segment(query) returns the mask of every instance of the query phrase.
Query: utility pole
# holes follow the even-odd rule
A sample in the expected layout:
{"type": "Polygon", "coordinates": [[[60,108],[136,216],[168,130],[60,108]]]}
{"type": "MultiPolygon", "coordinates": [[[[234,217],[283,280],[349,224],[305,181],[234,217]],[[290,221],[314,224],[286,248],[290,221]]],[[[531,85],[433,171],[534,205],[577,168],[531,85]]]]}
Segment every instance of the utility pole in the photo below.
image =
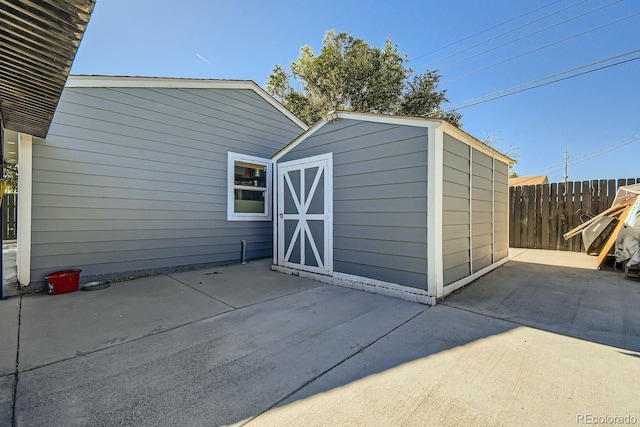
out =
{"type": "Polygon", "coordinates": [[[565,149],[565,164],[563,181],[565,185],[565,187],[568,181],[568,160],[569,158],[568,149],[565,149]]]}
{"type": "Polygon", "coordinates": [[[563,180],[563,184],[564,189],[563,196],[566,196],[567,189],[568,175],[568,160],[569,156],[568,153],[568,149],[565,149],[565,164],[563,180]]]}

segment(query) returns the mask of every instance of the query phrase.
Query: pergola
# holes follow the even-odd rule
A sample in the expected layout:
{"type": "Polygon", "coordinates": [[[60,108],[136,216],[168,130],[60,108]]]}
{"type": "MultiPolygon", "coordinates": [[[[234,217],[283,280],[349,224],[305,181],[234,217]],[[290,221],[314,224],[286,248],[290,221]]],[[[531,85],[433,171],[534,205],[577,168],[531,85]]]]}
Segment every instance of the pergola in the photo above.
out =
{"type": "MultiPolygon", "coordinates": [[[[68,77],[72,64],[95,4],[95,0],[42,0],[32,1],[10,0],[0,0],[0,156],[5,162],[5,133],[21,133],[42,138],[46,137],[64,86],[68,77]]],[[[2,286],[0,286],[0,298],[2,298],[2,286]]],[[[9,160],[17,161],[17,157],[9,160]]]]}

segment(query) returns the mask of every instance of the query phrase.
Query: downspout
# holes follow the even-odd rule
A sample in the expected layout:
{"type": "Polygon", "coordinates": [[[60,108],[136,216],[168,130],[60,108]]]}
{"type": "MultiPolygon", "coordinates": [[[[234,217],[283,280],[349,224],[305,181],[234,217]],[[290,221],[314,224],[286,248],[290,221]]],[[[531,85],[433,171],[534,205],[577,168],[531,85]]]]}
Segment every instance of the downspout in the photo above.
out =
{"type": "Polygon", "coordinates": [[[242,239],[241,242],[242,246],[241,259],[241,264],[246,264],[246,250],[247,244],[246,240],[242,239]]]}

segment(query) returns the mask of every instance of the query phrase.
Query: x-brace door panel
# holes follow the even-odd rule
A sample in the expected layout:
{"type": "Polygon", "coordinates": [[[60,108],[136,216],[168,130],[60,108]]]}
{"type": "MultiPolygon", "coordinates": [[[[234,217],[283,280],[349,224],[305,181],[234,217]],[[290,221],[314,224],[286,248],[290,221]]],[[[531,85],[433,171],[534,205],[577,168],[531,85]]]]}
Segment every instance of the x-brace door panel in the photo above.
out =
{"type": "Polygon", "coordinates": [[[284,266],[324,274],[332,274],[332,158],[330,154],[278,164],[278,263],[284,266]]]}

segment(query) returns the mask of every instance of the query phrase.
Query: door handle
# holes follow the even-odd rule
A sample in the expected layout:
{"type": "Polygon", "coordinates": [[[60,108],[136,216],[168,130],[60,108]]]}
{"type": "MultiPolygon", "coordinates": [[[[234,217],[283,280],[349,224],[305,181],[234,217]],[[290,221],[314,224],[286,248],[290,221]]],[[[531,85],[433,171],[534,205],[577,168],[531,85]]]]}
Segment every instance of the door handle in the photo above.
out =
{"type": "Polygon", "coordinates": [[[279,216],[281,219],[282,219],[284,215],[282,214],[284,213],[280,213],[279,216]]]}

